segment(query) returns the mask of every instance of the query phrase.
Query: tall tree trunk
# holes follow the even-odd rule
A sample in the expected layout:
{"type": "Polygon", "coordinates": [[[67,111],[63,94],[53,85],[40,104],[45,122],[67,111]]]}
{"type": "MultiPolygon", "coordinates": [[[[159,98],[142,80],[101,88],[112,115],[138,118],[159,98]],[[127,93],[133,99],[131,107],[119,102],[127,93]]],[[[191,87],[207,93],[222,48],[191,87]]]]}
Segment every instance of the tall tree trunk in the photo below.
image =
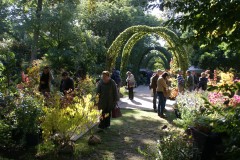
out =
{"type": "Polygon", "coordinates": [[[41,15],[43,0],[38,0],[37,3],[36,18],[37,18],[36,22],[36,26],[34,30],[33,44],[31,50],[31,62],[36,59],[37,51],[38,47],[38,43],[40,31],[40,23],[41,15]]]}

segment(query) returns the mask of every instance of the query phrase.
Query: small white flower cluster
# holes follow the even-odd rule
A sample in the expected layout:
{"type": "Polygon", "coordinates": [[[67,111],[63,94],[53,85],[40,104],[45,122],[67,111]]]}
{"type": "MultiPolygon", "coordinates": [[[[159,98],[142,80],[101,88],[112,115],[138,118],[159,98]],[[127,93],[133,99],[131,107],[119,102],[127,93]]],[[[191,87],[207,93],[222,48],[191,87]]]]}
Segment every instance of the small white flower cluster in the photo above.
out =
{"type": "Polygon", "coordinates": [[[186,92],[182,94],[179,94],[176,98],[176,102],[179,109],[184,108],[191,110],[197,110],[201,108],[203,105],[204,107],[204,101],[203,97],[207,97],[208,93],[205,91],[200,91],[202,92],[196,91],[192,91],[194,92],[186,92]]]}

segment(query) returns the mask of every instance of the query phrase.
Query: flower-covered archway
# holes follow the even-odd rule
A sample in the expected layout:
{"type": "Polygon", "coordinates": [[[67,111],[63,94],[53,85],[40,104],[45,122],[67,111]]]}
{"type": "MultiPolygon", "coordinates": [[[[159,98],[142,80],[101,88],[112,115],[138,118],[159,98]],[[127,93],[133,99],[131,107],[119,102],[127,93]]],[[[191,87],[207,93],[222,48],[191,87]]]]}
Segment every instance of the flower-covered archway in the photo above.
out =
{"type": "Polygon", "coordinates": [[[121,54],[122,52],[121,66],[120,71],[121,69],[121,74],[124,75],[126,71],[126,67],[128,63],[129,56],[134,45],[141,39],[145,36],[151,34],[156,34],[165,40],[171,48],[172,50],[174,60],[175,59],[178,66],[180,68],[183,70],[187,70],[188,66],[188,56],[185,51],[182,45],[181,45],[179,37],[172,31],[170,29],[163,27],[151,27],[143,25],[138,25],[140,26],[133,26],[128,28],[119,35],[114,41],[108,50],[107,55],[107,64],[106,68],[110,71],[113,67],[114,68],[117,56],[121,54]]]}
{"type": "Polygon", "coordinates": [[[168,62],[168,60],[164,57],[165,56],[161,54],[163,53],[158,52],[156,53],[152,52],[148,54],[147,55],[147,56],[143,58],[140,64],[139,63],[139,67],[140,69],[142,65],[143,68],[146,68],[147,67],[149,62],[154,58],[159,58],[163,61],[162,62],[164,69],[170,69],[170,62],[168,62]]]}
{"type": "Polygon", "coordinates": [[[140,67],[140,66],[144,59],[148,56],[151,56],[148,54],[154,54],[150,52],[153,50],[159,51],[157,55],[163,55],[160,58],[163,56],[164,60],[162,61],[167,61],[167,64],[169,65],[166,66],[168,70],[170,67],[170,62],[172,58],[172,56],[171,52],[167,51],[167,49],[164,49],[166,48],[159,46],[155,46],[157,47],[149,47],[144,51],[142,52],[140,56],[137,57],[136,61],[135,65],[136,63],[136,67],[138,71],[140,67]]]}

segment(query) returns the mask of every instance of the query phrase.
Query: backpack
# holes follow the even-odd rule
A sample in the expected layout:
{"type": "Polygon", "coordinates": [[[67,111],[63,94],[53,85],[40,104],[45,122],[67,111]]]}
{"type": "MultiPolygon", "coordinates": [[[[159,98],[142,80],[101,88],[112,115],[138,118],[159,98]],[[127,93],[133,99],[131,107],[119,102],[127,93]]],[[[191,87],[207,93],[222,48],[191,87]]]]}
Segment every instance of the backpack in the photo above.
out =
{"type": "Polygon", "coordinates": [[[116,84],[120,84],[121,80],[120,74],[116,71],[114,72],[113,73],[111,77],[115,82],[116,84]]]}

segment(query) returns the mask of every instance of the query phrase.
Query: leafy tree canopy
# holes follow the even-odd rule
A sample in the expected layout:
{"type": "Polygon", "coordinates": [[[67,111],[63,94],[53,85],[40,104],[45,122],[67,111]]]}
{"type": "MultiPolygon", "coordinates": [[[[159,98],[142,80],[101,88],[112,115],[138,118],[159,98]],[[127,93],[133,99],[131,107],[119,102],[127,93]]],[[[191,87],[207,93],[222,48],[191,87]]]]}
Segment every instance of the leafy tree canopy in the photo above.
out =
{"type": "Polygon", "coordinates": [[[92,10],[90,10],[89,9],[88,5],[87,5],[83,3],[82,9],[85,10],[89,10],[88,12],[82,12],[81,17],[81,23],[83,24],[84,28],[84,29],[88,29],[93,31],[96,35],[107,38],[106,39],[106,47],[109,47],[115,38],[123,31],[127,28],[134,25],[139,25],[158,26],[160,23],[158,19],[156,17],[148,15],[145,15],[142,7],[134,7],[130,4],[132,3],[136,3],[137,2],[133,0],[131,1],[123,0],[119,0],[121,1],[112,1],[112,4],[107,1],[98,1],[94,3],[95,7],[92,6],[92,10]]]}
{"type": "Polygon", "coordinates": [[[223,42],[228,43],[230,47],[234,48],[239,47],[239,45],[235,46],[240,42],[240,16],[236,13],[240,12],[240,0],[210,0],[212,1],[206,0],[180,0],[182,1],[176,0],[161,0],[156,6],[163,10],[165,9],[169,9],[173,11],[173,15],[171,19],[166,24],[173,24],[182,31],[186,31],[190,28],[194,33],[191,38],[200,40],[205,43],[210,44],[219,44],[223,42]]]}
{"type": "MultiPolygon", "coordinates": [[[[9,52],[13,52],[15,56],[17,66],[22,70],[31,63],[28,62],[36,58],[39,59],[43,58],[44,64],[52,66],[50,67],[58,72],[62,69],[75,73],[74,72],[83,66],[91,73],[101,73],[101,70],[104,69],[106,56],[106,50],[117,36],[124,30],[130,26],[139,24],[143,24],[151,26],[157,26],[160,24],[158,19],[152,16],[146,15],[145,12],[148,0],[60,0],[37,0],[33,1],[19,0],[2,0],[0,3],[0,43],[3,39],[9,39],[13,42],[9,47],[9,52]]],[[[140,49],[145,47],[142,45],[136,46],[140,49]]]]}

